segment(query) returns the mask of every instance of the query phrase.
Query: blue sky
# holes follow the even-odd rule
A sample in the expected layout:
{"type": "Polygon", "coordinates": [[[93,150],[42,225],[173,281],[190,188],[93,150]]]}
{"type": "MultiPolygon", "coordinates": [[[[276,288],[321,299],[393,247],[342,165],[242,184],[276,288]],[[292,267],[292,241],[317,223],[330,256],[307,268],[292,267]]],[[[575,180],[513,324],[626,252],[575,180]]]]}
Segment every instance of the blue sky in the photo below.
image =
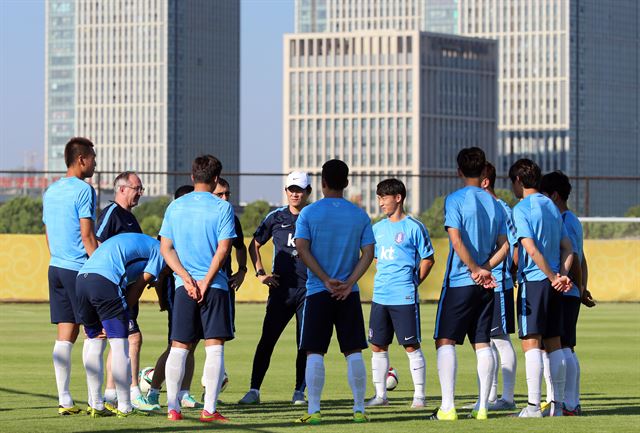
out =
{"type": "MultiPolygon", "coordinates": [[[[282,168],[282,121],[282,47],[283,33],[293,32],[293,0],[242,0],[241,23],[241,172],[280,172],[282,168]]],[[[42,167],[44,130],[44,0],[0,0],[0,170],[22,168],[27,160],[34,159],[37,167],[42,167]]],[[[259,184],[264,188],[264,182],[254,183],[251,179],[242,183],[244,200],[260,199],[260,194],[249,193],[259,184]]],[[[267,199],[279,199],[279,194],[268,194],[267,199]]],[[[279,190],[279,181],[272,185],[279,190]]]]}

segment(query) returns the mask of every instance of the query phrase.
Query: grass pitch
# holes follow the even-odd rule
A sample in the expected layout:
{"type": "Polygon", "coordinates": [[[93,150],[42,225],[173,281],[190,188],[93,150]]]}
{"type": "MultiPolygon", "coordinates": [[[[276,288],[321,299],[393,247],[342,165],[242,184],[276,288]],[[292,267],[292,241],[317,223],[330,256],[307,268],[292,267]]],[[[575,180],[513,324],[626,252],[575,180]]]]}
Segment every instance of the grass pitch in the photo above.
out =
{"type": "MultiPolygon", "coordinates": [[[[184,432],[206,429],[259,432],[290,432],[310,429],[329,432],[406,432],[431,430],[465,432],[489,431],[522,432],[533,431],[592,432],[615,432],[640,431],[640,304],[602,304],[591,310],[582,309],[578,332],[578,351],[582,374],[582,406],[587,416],[579,418],[524,420],[508,418],[506,413],[490,414],[490,419],[484,422],[464,419],[452,423],[425,421],[426,416],[439,402],[439,386],[435,361],[435,351],[431,342],[436,305],[422,305],[422,325],[425,355],[427,362],[427,387],[428,411],[410,410],[412,389],[407,357],[397,345],[391,348],[391,363],[399,372],[399,387],[389,394],[391,406],[369,410],[371,422],[364,426],[351,423],[351,395],[346,378],[346,365],[334,340],[326,357],[326,380],[323,396],[323,424],[319,426],[296,425],[292,421],[303,413],[305,409],[289,404],[294,385],[295,331],[292,322],[281,338],[262,388],[262,405],[247,407],[235,405],[248,389],[254,350],[260,334],[264,305],[243,303],[237,307],[237,338],[227,344],[225,351],[226,366],[231,382],[220,398],[226,403],[218,409],[232,421],[224,425],[209,425],[198,422],[198,410],[184,410],[185,421],[168,422],[163,413],[146,418],[120,419],[91,419],[84,415],[62,417],[57,415],[57,399],[51,356],[56,327],[49,324],[48,304],[0,304],[0,432],[184,432]]],[[[155,305],[142,305],[139,322],[145,335],[140,367],[152,366],[166,344],[166,313],[160,313],[155,305]]],[[[456,404],[458,408],[476,399],[475,358],[468,343],[457,348],[459,361],[456,404]]],[[[82,346],[80,340],[74,348],[71,387],[72,394],[80,407],[85,408],[87,390],[81,360],[82,346]]],[[[516,400],[520,406],[526,402],[526,387],[522,351],[517,346],[518,360],[516,400]]],[[[198,348],[193,393],[199,399],[201,392],[199,382],[205,350],[198,348]]],[[[370,372],[370,351],[364,351],[365,364],[370,372]]],[[[372,386],[369,382],[366,397],[373,395],[372,386]]],[[[459,410],[459,417],[464,418],[469,411],[459,410]]],[[[163,392],[160,404],[166,403],[163,392]]],[[[365,317],[370,309],[365,305],[365,317]]]]}

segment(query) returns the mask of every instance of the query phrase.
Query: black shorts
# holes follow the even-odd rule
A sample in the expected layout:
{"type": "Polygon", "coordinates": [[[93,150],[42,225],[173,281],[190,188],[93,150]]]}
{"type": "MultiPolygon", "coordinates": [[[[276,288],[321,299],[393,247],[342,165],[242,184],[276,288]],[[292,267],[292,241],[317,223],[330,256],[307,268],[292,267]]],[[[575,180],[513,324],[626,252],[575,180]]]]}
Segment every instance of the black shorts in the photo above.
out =
{"type": "MultiPolygon", "coordinates": [[[[105,321],[112,320],[123,324],[116,328],[125,332],[129,327],[129,309],[127,306],[125,296],[120,287],[106,278],[98,274],[90,273],[82,273],[77,275],[76,287],[78,311],[78,316],[81,323],[85,326],[87,334],[92,338],[101,332],[105,321]]],[[[109,332],[106,336],[121,338],[125,335],[109,335],[109,332]]]]}
{"type": "Polygon", "coordinates": [[[393,340],[394,330],[399,345],[415,345],[421,343],[420,320],[420,309],[417,303],[406,305],[384,305],[373,302],[371,308],[369,327],[369,342],[377,346],[388,346],[393,340]]]}
{"type": "Polygon", "coordinates": [[[77,311],[76,283],[77,271],[51,266],[50,265],[48,271],[49,291],[50,313],[51,323],[55,324],[62,323],[80,323],[77,311]]]}
{"type": "Polygon", "coordinates": [[[456,344],[463,344],[466,335],[472,344],[490,342],[490,333],[493,315],[494,303],[494,289],[486,289],[478,285],[457,287],[443,287],[438,305],[434,335],[434,339],[448,339],[456,341],[456,344]]]}
{"type": "Polygon", "coordinates": [[[173,308],[171,339],[182,343],[193,343],[201,339],[223,339],[228,341],[234,338],[230,295],[228,291],[211,287],[206,291],[204,301],[199,304],[187,294],[183,285],[176,289],[173,308]]]}
{"type": "Polygon", "coordinates": [[[490,336],[493,337],[512,334],[515,332],[515,316],[514,293],[513,287],[512,288],[498,292],[494,292],[494,303],[493,316],[490,336]]]}
{"type": "Polygon", "coordinates": [[[563,318],[563,332],[561,336],[561,342],[563,347],[570,347],[572,348],[576,346],[576,331],[581,301],[579,297],[571,296],[562,296],[563,318]]]}
{"type": "Polygon", "coordinates": [[[541,335],[543,339],[559,337],[563,334],[562,294],[556,290],[553,289],[549,280],[545,279],[541,281],[525,281],[519,284],[518,292],[517,307],[519,330],[519,337],[522,338],[532,335],[541,335]]]}
{"type": "Polygon", "coordinates": [[[341,353],[364,349],[368,348],[364,328],[364,319],[361,306],[359,292],[353,292],[344,300],[335,300],[327,290],[306,297],[303,313],[302,334],[300,345],[300,350],[316,353],[327,353],[335,324],[335,326],[341,353]]]}

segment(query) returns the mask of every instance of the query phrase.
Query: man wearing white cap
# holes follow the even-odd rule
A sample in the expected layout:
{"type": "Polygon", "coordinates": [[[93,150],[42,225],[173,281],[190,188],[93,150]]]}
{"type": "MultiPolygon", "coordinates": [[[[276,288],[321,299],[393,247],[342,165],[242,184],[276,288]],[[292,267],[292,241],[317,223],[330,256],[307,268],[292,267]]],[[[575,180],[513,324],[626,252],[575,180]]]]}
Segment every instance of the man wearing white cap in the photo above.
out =
{"type": "MultiPolygon", "coordinates": [[[[269,296],[260,340],[257,346],[253,362],[250,389],[244,397],[240,400],[238,404],[258,404],[260,400],[260,388],[269,366],[271,355],[281,334],[293,316],[296,315],[296,341],[299,348],[303,309],[306,293],[307,268],[299,258],[294,244],[295,223],[311,192],[309,177],[305,172],[293,172],[287,176],[285,187],[288,205],[276,209],[267,215],[255,232],[249,250],[252,262],[256,270],[256,277],[269,288],[269,296]],[[274,248],[272,273],[268,274],[263,267],[260,248],[272,238],[274,248]]],[[[292,400],[292,404],[306,404],[304,396],[306,355],[305,351],[298,351],[296,362],[296,381],[292,400]]]]}

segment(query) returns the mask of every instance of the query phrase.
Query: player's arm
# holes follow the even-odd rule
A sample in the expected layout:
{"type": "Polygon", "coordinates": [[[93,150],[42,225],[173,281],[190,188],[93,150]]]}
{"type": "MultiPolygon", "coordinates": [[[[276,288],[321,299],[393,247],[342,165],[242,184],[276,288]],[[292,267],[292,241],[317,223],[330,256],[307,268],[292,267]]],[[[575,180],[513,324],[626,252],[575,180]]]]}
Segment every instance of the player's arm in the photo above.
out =
{"type": "Polygon", "coordinates": [[[93,219],[89,218],[80,218],[80,229],[82,242],[84,246],[86,252],[88,256],[91,256],[98,247],[98,243],[95,234],[94,227],[94,223],[93,219]]]}
{"type": "Polygon", "coordinates": [[[296,238],[295,241],[296,249],[300,258],[308,269],[316,275],[324,284],[327,289],[333,293],[338,284],[342,283],[342,281],[330,278],[328,274],[325,272],[310,251],[310,242],[308,239],[300,238],[296,238]]]}
{"type": "Polygon", "coordinates": [[[418,273],[419,281],[418,285],[422,283],[426,279],[435,263],[434,256],[432,256],[421,260],[419,265],[419,269],[418,273]]]}
{"type": "Polygon", "coordinates": [[[375,254],[375,244],[370,244],[361,247],[361,253],[360,257],[348,279],[343,283],[339,284],[337,288],[333,292],[331,296],[339,300],[345,300],[351,292],[353,287],[361,277],[362,277],[369,267],[375,254]]]}
{"type": "Polygon", "coordinates": [[[485,263],[483,267],[490,270],[494,268],[504,261],[509,251],[509,246],[506,235],[499,235],[496,244],[497,248],[495,252],[490,256],[489,260],[485,263]]]}
{"type": "Polygon", "coordinates": [[[128,287],[127,291],[126,300],[128,305],[131,306],[136,304],[141,296],[145,288],[152,282],[157,278],[153,275],[144,271],[137,280],[132,284],[128,287]]]}
{"type": "Polygon", "coordinates": [[[586,258],[583,251],[582,264],[581,262],[582,272],[582,282],[583,284],[581,290],[581,300],[582,304],[589,308],[593,308],[596,304],[590,292],[587,288],[588,278],[588,267],[586,258]]]}
{"type": "Polygon", "coordinates": [[[195,299],[197,298],[197,283],[183,266],[178,256],[171,239],[165,236],[162,236],[160,242],[160,251],[167,265],[183,280],[185,289],[188,292],[189,296],[195,299]]]}
{"type": "Polygon", "coordinates": [[[216,251],[211,261],[209,268],[205,277],[197,282],[199,290],[199,296],[196,301],[201,301],[203,298],[210,285],[226,260],[232,246],[233,238],[219,240],[216,251]]]}
{"type": "Polygon", "coordinates": [[[229,288],[234,291],[238,291],[245,278],[247,271],[247,248],[244,242],[243,237],[240,241],[235,243],[234,246],[236,258],[236,261],[238,265],[238,269],[236,273],[229,277],[229,288]]]}
{"type": "Polygon", "coordinates": [[[448,235],[454,250],[460,259],[468,268],[471,273],[472,278],[476,284],[482,285],[486,288],[491,288],[496,287],[495,279],[493,277],[490,271],[477,264],[464,244],[459,230],[452,227],[447,227],[448,235]]]}
{"type": "Polygon", "coordinates": [[[45,233],[45,237],[47,246],[49,253],[50,254],[51,254],[49,242],[47,230],[46,224],[44,227],[45,233]]]}
{"type": "Polygon", "coordinates": [[[519,241],[527,254],[550,281],[555,290],[565,291],[564,286],[570,281],[566,275],[562,276],[553,272],[549,266],[546,260],[540,252],[535,244],[535,242],[532,238],[524,237],[519,241]]]}
{"type": "MultiPolygon", "coordinates": [[[[251,242],[249,248],[249,252],[254,269],[255,269],[257,273],[260,269],[264,271],[264,266],[262,263],[260,249],[263,245],[254,237],[251,242]]],[[[265,273],[265,275],[258,275],[257,277],[260,282],[270,287],[278,287],[279,284],[278,279],[279,275],[275,274],[270,275],[265,273]]]]}

